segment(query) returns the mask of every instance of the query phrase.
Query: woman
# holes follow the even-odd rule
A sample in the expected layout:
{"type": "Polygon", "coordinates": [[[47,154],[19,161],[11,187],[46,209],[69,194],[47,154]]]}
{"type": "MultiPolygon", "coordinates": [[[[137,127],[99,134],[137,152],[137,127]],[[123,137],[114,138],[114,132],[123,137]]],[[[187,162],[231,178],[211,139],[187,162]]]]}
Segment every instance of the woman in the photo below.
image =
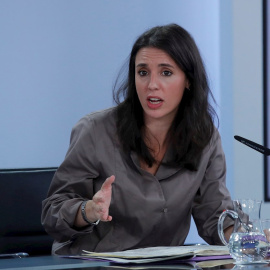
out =
{"type": "MultiPolygon", "coordinates": [[[[191,215],[193,216],[200,235],[208,244],[220,244],[217,229],[217,221],[220,214],[224,209],[231,208],[231,199],[225,184],[226,166],[219,133],[213,123],[214,110],[208,102],[208,97],[213,95],[209,89],[204,66],[195,42],[186,30],[175,24],[153,27],[141,35],[134,44],[131,52],[127,79],[115,93],[116,107],[90,114],[81,119],[72,130],[70,146],[65,159],[54,176],[47,199],[43,201],[42,222],[47,232],[54,237],[53,254],[80,254],[82,250],[95,251],[113,251],[152,246],[174,246],[183,244],[190,228],[191,215]]],[[[231,224],[226,223],[224,229],[231,224]]]]}

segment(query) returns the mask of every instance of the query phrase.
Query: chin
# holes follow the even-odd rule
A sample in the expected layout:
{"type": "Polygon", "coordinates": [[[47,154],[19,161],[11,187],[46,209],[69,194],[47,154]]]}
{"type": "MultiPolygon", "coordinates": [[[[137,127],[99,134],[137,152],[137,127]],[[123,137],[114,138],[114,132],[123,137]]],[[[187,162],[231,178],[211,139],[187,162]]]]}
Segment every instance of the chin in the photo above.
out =
{"type": "Polygon", "coordinates": [[[152,112],[150,113],[145,113],[145,117],[149,119],[156,119],[154,120],[162,119],[167,116],[164,114],[163,114],[156,112],[152,112]]]}

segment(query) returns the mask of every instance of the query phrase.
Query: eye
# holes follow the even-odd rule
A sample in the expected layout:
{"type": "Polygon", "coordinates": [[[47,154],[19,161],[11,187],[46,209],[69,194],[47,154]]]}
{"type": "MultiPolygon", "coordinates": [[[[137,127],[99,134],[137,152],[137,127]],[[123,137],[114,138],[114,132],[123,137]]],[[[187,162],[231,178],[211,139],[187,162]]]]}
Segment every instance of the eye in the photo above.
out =
{"type": "Polygon", "coordinates": [[[171,76],[172,74],[172,72],[168,70],[164,70],[162,73],[162,75],[167,76],[171,76]]]}
{"type": "Polygon", "coordinates": [[[139,70],[141,71],[138,71],[138,74],[141,76],[146,76],[148,74],[147,71],[143,70],[139,70]]]}

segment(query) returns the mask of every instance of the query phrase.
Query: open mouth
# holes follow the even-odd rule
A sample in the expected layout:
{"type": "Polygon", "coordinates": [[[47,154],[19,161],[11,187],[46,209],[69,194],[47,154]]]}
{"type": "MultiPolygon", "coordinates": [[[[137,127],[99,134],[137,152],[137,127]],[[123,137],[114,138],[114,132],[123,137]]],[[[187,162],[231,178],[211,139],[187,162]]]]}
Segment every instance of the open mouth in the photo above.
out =
{"type": "Polygon", "coordinates": [[[156,98],[148,98],[148,101],[152,104],[158,104],[162,102],[163,100],[156,98]]]}

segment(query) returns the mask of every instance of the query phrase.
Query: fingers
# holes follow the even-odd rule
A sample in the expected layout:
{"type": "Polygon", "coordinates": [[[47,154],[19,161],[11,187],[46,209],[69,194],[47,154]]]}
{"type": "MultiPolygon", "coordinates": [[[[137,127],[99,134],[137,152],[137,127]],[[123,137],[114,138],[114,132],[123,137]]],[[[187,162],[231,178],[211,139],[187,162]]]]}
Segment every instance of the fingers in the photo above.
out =
{"type": "Polygon", "coordinates": [[[112,216],[108,216],[106,221],[111,221],[112,220],[112,216]]]}
{"type": "Polygon", "coordinates": [[[95,213],[97,213],[99,217],[98,219],[102,220],[100,221],[106,221],[104,222],[108,221],[111,221],[112,219],[113,218],[109,215],[108,210],[109,209],[100,209],[98,210],[97,208],[97,212],[95,213]]]}
{"type": "Polygon", "coordinates": [[[101,188],[101,190],[105,191],[111,188],[111,186],[115,179],[115,176],[113,175],[109,177],[108,177],[103,184],[101,188]]]}
{"type": "Polygon", "coordinates": [[[113,219],[112,218],[109,214],[109,210],[111,199],[112,185],[113,181],[114,183],[115,177],[113,174],[112,176],[108,177],[105,181],[101,187],[101,188],[94,196],[93,198],[95,213],[96,211],[97,215],[101,221],[110,221],[113,219]]]}

